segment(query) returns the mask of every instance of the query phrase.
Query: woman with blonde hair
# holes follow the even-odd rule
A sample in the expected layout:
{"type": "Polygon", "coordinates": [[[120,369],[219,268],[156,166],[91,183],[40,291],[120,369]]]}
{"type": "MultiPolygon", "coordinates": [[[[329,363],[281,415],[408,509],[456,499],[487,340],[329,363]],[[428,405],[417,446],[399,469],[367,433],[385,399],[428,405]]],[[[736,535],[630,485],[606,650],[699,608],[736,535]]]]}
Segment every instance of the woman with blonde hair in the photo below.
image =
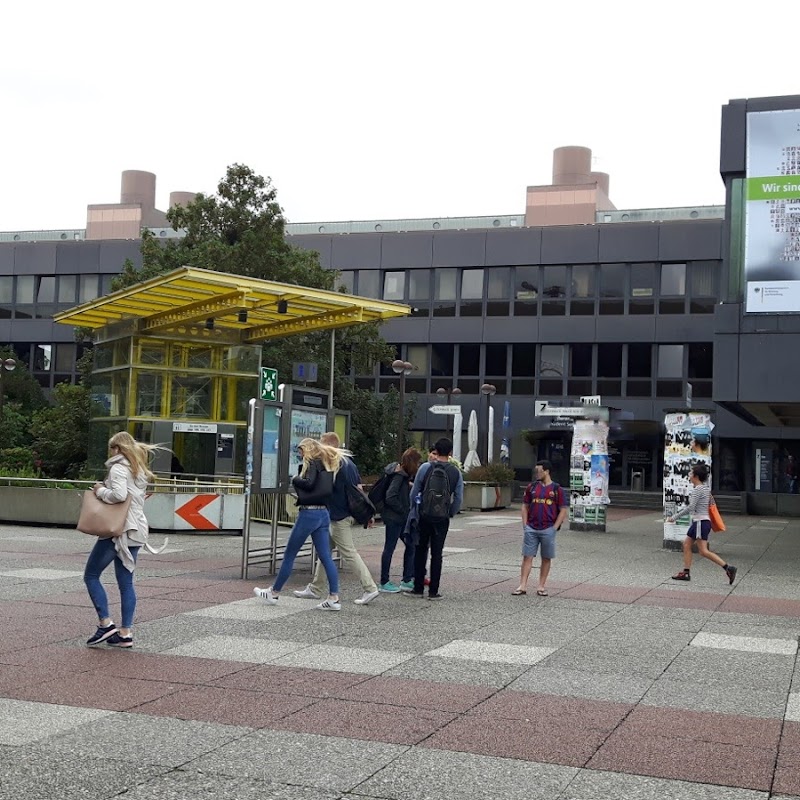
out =
{"type": "Polygon", "coordinates": [[[280,569],[272,586],[265,588],[254,587],[254,594],[272,605],[277,604],[281,590],[291,574],[296,556],[310,536],[325,570],[329,586],[329,597],[314,608],[321,610],[337,611],[341,609],[338,592],[338,572],[332,558],[330,543],[330,516],[327,503],[333,491],[333,481],[342,464],[342,451],[313,439],[305,438],[299,443],[297,450],[302,459],[302,466],[299,473],[292,481],[296,491],[299,513],[288,539],[280,569]]]}
{"type": "Polygon", "coordinates": [[[149,526],[144,513],[145,490],[153,475],[148,465],[151,452],[166,448],[137,441],[125,431],[114,434],[109,441],[110,458],[104,463],[108,470],[104,481],[95,483],[93,491],[100,500],[108,504],[122,503],[130,496],[131,500],[126,519],[126,529],[122,536],[111,538],[98,538],[88,558],[84,573],[84,582],[98,616],[99,623],[95,634],[86,641],[89,646],[105,643],[114,647],[129,648],[133,646],[132,627],[136,606],[136,595],[134,585],[134,573],[138,552],[142,546],[152,553],[162,552],[167,543],[157,550],[148,545],[149,526]],[[100,579],[102,574],[113,561],[121,600],[121,625],[118,629],[109,614],[108,598],[100,579]]]}

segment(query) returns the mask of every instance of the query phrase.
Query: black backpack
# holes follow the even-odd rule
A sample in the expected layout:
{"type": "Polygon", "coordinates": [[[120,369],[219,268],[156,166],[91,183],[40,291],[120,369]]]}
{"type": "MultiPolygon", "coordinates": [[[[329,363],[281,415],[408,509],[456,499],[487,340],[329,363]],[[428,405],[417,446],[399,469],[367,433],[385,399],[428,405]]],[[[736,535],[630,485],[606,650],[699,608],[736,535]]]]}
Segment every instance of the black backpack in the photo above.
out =
{"type": "Polygon", "coordinates": [[[451,491],[450,482],[445,464],[441,462],[433,462],[425,480],[421,494],[419,514],[420,518],[431,521],[445,520],[450,518],[451,500],[451,491]]]}
{"type": "Polygon", "coordinates": [[[386,495],[392,475],[385,472],[371,488],[368,494],[368,498],[371,502],[378,513],[383,509],[386,495]]]}
{"type": "Polygon", "coordinates": [[[354,520],[360,525],[367,527],[370,521],[376,515],[376,509],[373,503],[365,492],[358,487],[348,482],[345,486],[348,509],[354,520]]]}

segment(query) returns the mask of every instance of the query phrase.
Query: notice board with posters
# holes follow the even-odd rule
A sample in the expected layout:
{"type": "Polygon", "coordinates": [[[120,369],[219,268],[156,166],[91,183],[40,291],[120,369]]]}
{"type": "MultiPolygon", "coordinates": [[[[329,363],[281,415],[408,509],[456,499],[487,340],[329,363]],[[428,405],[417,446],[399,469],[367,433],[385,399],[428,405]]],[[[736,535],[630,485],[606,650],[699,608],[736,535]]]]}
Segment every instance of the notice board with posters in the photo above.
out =
{"type": "Polygon", "coordinates": [[[608,488],[609,479],[608,430],[608,423],[601,419],[576,419],[574,423],[570,457],[570,480],[569,487],[570,509],[569,514],[570,528],[581,530],[605,530],[606,520],[606,507],[609,503],[608,488]]]}

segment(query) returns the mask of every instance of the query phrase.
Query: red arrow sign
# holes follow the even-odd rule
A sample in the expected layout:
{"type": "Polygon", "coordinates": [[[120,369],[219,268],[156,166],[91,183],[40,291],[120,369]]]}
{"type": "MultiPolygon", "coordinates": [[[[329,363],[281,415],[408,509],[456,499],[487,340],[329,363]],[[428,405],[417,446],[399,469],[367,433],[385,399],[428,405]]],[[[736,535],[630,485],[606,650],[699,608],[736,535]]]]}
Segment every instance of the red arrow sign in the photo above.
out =
{"type": "Polygon", "coordinates": [[[175,513],[195,529],[219,529],[218,526],[209,521],[206,517],[199,513],[204,508],[216,500],[219,495],[197,495],[180,507],[175,509],[175,513]]]}

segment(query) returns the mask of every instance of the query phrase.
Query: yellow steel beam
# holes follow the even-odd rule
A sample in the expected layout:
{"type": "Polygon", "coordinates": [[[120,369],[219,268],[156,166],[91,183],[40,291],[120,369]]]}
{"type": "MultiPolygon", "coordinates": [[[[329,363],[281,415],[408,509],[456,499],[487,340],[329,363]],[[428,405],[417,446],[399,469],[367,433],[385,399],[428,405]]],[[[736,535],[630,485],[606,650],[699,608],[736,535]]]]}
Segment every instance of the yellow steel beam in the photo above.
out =
{"type": "Polygon", "coordinates": [[[324,312],[320,314],[292,319],[283,320],[253,327],[243,333],[243,342],[252,343],[275,337],[323,330],[355,324],[370,320],[365,320],[364,309],[356,307],[336,311],[324,312]]]}
{"type": "Polygon", "coordinates": [[[145,318],[142,327],[142,333],[150,333],[182,323],[189,323],[220,315],[232,313],[248,309],[248,293],[242,289],[225,294],[214,296],[183,305],[176,309],[160,312],[145,318]]]}

